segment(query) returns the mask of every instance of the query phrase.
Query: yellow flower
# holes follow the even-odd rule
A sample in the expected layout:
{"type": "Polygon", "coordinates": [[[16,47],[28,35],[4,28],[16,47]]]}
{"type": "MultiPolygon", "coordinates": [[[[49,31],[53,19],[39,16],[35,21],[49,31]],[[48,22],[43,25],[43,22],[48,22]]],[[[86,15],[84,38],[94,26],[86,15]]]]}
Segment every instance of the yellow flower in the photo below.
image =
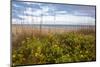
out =
{"type": "Polygon", "coordinates": [[[57,47],[59,45],[54,45],[54,47],[57,47]]]}
{"type": "Polygon", "coordinates": [[[82,54],[81,57],[84,57],[82,54]]]}
{"type": "Polygon", "coordinates": [[[86,53],[89,53],[87,50],[86,53]]]}
{"type": "Polygon", "coordinates": [[[41,50],[41,47],[36,48],[39,50],[41,50]]]}
{"type": "Polygon", "coordinates": [[[35,53],[35,56],[38,56],[38,53],[35,53]]]}
{"type": "Polygon", "coordinates": [[[17,56],[14,55],[11,57],[15,58],[17,56]]]}

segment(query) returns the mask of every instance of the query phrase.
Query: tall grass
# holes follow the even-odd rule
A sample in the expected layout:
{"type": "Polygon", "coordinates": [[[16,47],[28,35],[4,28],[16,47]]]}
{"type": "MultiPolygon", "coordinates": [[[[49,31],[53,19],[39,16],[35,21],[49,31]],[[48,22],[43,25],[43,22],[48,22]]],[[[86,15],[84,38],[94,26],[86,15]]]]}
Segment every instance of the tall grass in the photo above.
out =
{"type": "Polygon", "coordinates": [[[95,36],[90,34],[94,34],[96,33],[92,30],[89,31],[91,32],[85,32],[85,30],[80,30],[76,32],[63,33],[57,34],[59,33],[54,33],[46,35],[47,34],[41,34],[36,32],[32,33],[25,32],[18,35],[13,40],[12,46],[13,48],[12,55],[13,65],[17,65],[30,64],[42,64],[53,63],[57,63],[74,62],[88,61],[92,61],[96,60],[96,51],[95,46],[96,48],[95,40],[95,36]]]}

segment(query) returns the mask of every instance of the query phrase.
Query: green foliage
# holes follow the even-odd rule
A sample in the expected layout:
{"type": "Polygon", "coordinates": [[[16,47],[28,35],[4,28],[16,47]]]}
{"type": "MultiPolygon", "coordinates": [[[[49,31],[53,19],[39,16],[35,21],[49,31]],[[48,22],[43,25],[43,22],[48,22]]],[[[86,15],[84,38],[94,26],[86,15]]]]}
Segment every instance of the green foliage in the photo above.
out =
{"type": "Polygon", "coordinates": [[[36,35],[31,36],[27,36],[20,40],[20,41],[17,43],[21,46],[17,47],[18,49],[14,49],[16,48],[14,45],[13,48],[13,52],[12,50],[13,56],[12,54],[13,65],[26,64],[38,64],[53,63],[57,63],[72,62],[87,61],[91,61],[96,60],[95,47],[95,36],[91,35],[87,34],[89,35],[82,34],[71,32],[72,33],[68,33],[56,34],[58,33],[45,35],[34,36],[36,35]]]}

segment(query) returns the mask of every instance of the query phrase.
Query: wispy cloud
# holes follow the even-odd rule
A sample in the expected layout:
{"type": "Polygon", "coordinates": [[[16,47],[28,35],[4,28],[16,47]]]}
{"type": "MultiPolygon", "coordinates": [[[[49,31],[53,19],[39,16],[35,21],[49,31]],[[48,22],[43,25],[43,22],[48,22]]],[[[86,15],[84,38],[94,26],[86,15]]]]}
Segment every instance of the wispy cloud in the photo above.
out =
{"type": "Polygon", "coordinates": [[[44,15],[42,16],[43,24],[54,24],[54,15],[55,17],[55,24],[73,24],[82,25],[80,24],[85,25],[94,25],[95,23],[95,7],[91,6],[79,6],[73,5],[53,4],[40,3],[28,2],[13,2],[12,11],[13,11],[12,14],[13,16],[12,17],[13,21],[11,22],[16,23],[21,23],[23,22],[25,24],[29,23],[32,24],[32,23],[36,24],[40,24],[41,19],[41,15],[44,15]]]}

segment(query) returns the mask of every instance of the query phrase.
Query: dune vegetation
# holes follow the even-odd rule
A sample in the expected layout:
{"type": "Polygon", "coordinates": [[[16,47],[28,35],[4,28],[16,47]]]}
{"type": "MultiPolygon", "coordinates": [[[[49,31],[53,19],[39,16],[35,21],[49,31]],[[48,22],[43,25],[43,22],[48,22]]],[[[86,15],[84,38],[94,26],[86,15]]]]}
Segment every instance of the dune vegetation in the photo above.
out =
{"type": "Polygon", "coordinates": [[[35,64],[44,64],[61,63],[78,62],[91,61],[95,61],[96,59],[96,53],[95,32],[94,30],[88,30],[88,32],[84,30],[80,30],[75,32],[59,33],[61,34],[57,33],[47,34],[47,35],[34,32],[37,33],[33,35],[33,34],[28,32],[28,33],[24,31],[25,32],[16,35],[12,33],[12,61],[13,65],[18,65],[35,64]]]}

